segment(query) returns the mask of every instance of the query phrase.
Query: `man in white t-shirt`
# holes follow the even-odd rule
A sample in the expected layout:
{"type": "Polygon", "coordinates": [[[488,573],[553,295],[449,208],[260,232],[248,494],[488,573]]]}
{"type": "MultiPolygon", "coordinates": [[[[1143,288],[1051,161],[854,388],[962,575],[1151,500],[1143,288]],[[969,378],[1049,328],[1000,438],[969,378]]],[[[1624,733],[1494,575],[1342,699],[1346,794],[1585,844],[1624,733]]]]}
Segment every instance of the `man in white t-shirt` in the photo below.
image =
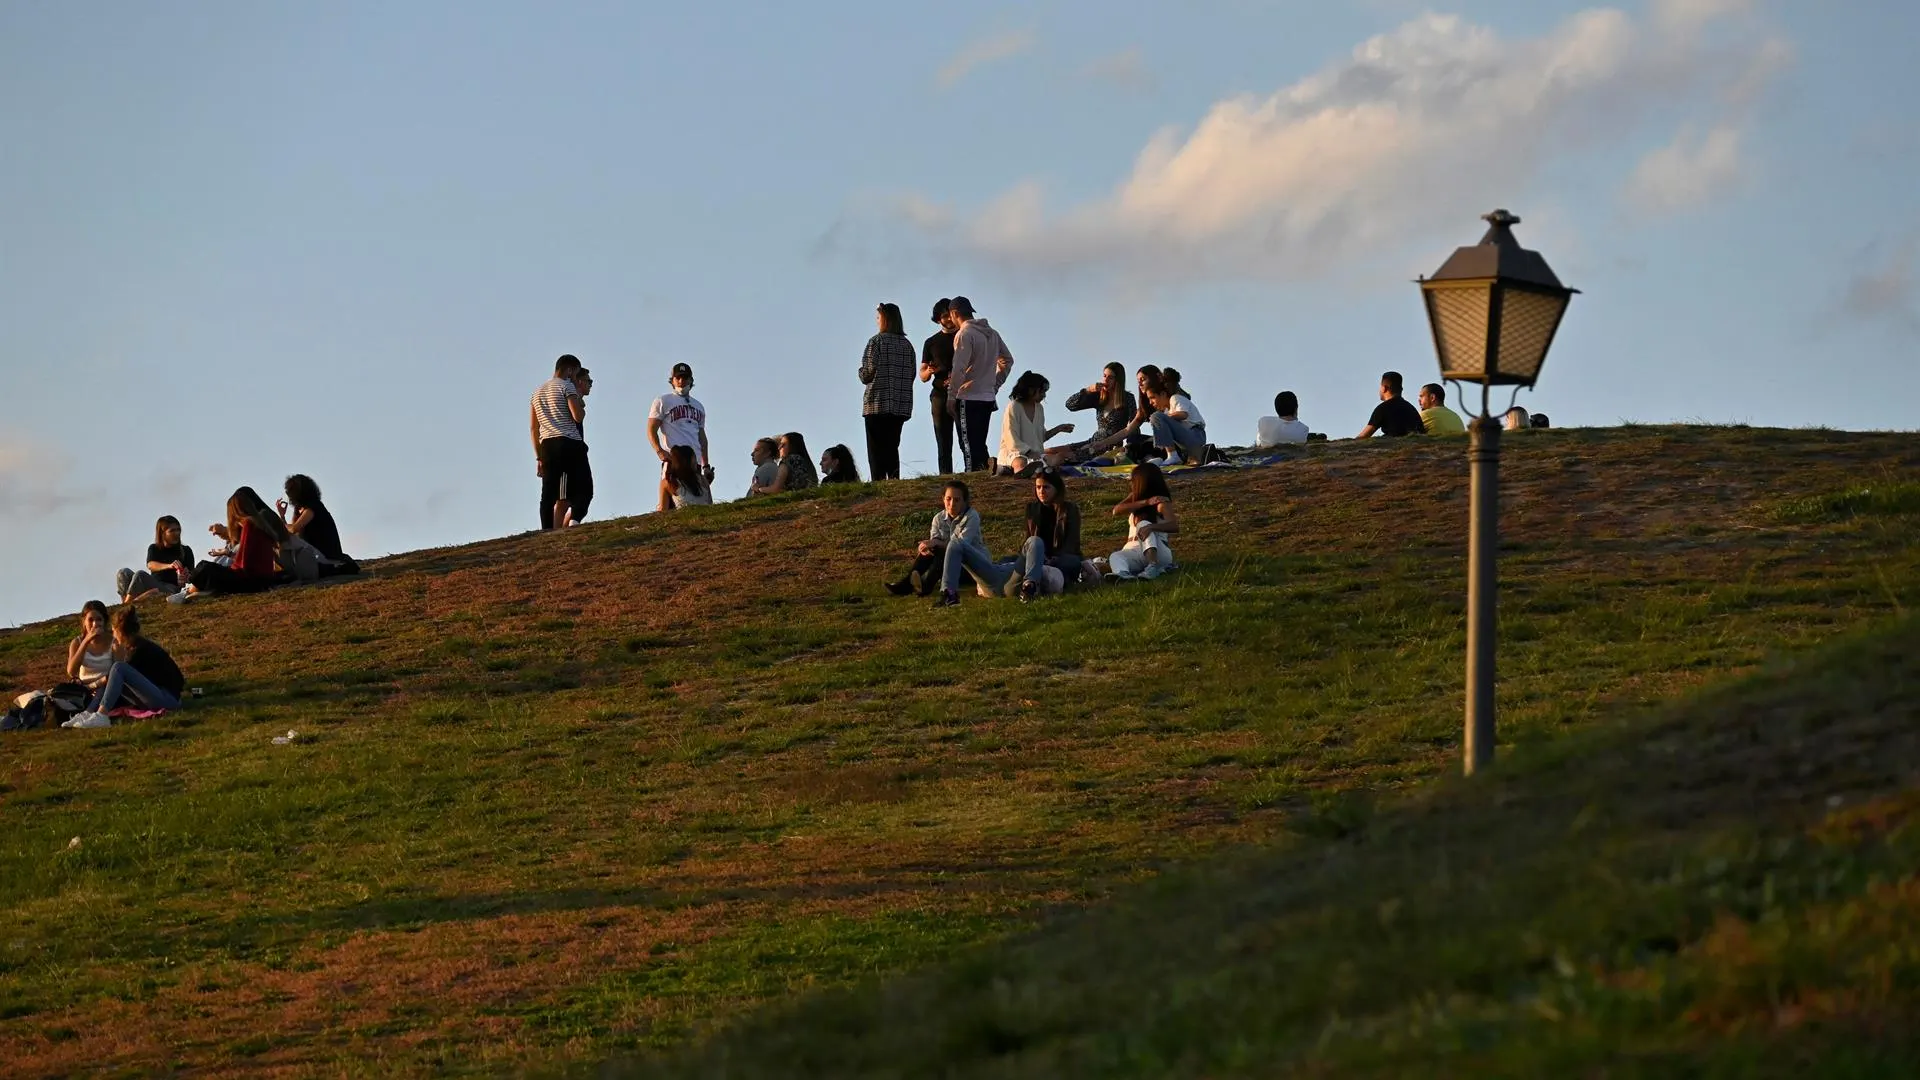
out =
{"type": "Polygon", "coordinates": [[[706,483],[711,484],[714,474],[710,461],[705,426],[706,410],[700,402],[689,395],[694,382],[691,366],[683,362],[674,364],[670,376],[671,392],[655,399],[650,409],[647,428],[648,438],[661,462],[664,475],[670,459],[671,447],[682,445],[695,448],[706,483]]]}
{"type": "Polygon", "coordinates": [[[1257,422],[1255,448],[1266,449],[1285,444],[1296,444],[1307,442],[1308,427],[1297,419],[1297,397],[1293,391],[1283,391],[1274,398],[1275,416],[1261,417],[1257,422]]]}

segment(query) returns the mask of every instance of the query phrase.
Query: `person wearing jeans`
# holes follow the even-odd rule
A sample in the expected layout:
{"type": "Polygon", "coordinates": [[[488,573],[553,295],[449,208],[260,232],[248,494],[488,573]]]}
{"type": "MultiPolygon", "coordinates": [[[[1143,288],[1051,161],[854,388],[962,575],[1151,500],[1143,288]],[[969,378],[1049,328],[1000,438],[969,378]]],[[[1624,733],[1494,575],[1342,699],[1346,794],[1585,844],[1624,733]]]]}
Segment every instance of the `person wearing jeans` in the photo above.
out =
{"type": "Polygon", "coordinates": [[[1060,571],[1066,584],[1078,580],[1082,567],[1081,540],[1081,515],[1079,507],[1066,499],[1064,480],[1058,470],[1047,470],[1035,476],[1035,500],[1027,508],[1027,537],[1015,566],[1021,581],[1018,594],[1024,603],[1039,594],[1043,568],[1052,566],[1060,571]]]}
{"type": "Polygon", "coordinates": [[[972,575],[976,582],[988,592],[997,595],[1004,594],[1009,583],[1020,576],[1015,564],[1001,564],[994,562],[984,543],[976,538],[951,542],[946,549],[942,601],[947,607],[958,602],[958,590],[963,571],[972,575]]]}
{"type": "Polygon", "coordinates": [[[185,690],[185,680],[178,667],[162,647],[141,635],[141,626],[137,610],[129,605],[117,609],[112,618],[113,662],[107,678],[90,699],[87,709],[70,719],[64,726],[87,728],[110,726],[109,712],[123,703],[151,710],[172,710],[180,707],[180,695],[185,690]]]}
{"type": "Polygon", "coordinates": [[[1206,444],[1205,421],[1180,384],[1179,372],[1171,368],[1161,370],[1150,393],[1155,411],[1150,416],[1155,446],[1166,455],[1159,463],[1164,468],[1185,461],[1204,465],[1206,444]]]}

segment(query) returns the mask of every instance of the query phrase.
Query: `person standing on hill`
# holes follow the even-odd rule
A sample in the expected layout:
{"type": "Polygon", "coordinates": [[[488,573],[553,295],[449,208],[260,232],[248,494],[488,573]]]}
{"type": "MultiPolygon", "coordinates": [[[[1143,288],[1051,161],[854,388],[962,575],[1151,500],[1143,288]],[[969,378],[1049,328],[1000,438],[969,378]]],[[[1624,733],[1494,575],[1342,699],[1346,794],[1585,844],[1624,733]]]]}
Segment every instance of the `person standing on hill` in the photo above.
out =
{"type": "Polygon", "coordinates": [[[539,520],[544,531],[555,527],[554,510],[564,477],[567,486],[568,500],[574,520],[584,519],[593,492],[582,428],[584,409],[574,378],[582,366],[577,357],[567,353],[556,360],[554,375],[536,390],[530,402],[530,425],[538,475],[542,481],[539,520]]]}
{"type": "Polygon", "coordinates": [[[1461,435],[1467,432],[1462,418],[1445,404],[1445,390],[1439,383],[1428,383],[1421,388],[1418,400],[1422,422],[1428,435],[1461,435]]]}
{"type": "Polygon", "coordinates": [[[942,297],[933,307],[932,320],[942,328],[939,332],[927,338],[922,346],[919,379],[931,383],[930,408],[936,443],[938,470],[943,475],[952,473],[952,448],[955,424],[954,412],[949,397],[949,380],[954,358],[954,341],[956,330],[950,315],[950,300],[942,297]]]}
{"type": "Polygon", "coordinates": [[[647,430],[649,440],[662,464],[662,477],[666,475],[671,465],[671,447],[683,444],[696,450],[703,478],[709,486],[715,474],[709,456],[708,439],[704,424],[707,413],[704,406],[689,395],[694,382],[691,365],[681,362],[673,365],[670,374],[670,392],[655,399],[650,409],[647,430]]]}
{"type": "Polygon", "coordinates": [[[970,299],[956,296],[950,302],[950,316],[956,327],[950,394],[959,409],[957,417],[967,471],[986,471],[992,467],[987,441],[991,431],[991,415],[997,408],[997,394],[1015,362],[1001,335],[983,318],[977,318],[970,299]]]}
{"type": "Polygon", "coordinates": [[[903,327],[903,317],[897,304],[881,303],[876,310],[877,333],[866,344],[859,372],[860,379],[865,386],[863,409],[871,479],[877,481],[900,478],[899,446],[902,430],[912,411],[912,388],[915,366],[915,350],[903,327]]]}
{"type": "Polygon", "coordinates": [[[1391,437],[1426,434],[1426,428],[1419,410],[1402,397],[1403,376],[1398,371],[1387,371],[1381,377],[1379,391],[1380,403],[1373,412],[1368,423],[1357,435],[1357,439],[1368,439],[1377,431],[1391,437]]]}

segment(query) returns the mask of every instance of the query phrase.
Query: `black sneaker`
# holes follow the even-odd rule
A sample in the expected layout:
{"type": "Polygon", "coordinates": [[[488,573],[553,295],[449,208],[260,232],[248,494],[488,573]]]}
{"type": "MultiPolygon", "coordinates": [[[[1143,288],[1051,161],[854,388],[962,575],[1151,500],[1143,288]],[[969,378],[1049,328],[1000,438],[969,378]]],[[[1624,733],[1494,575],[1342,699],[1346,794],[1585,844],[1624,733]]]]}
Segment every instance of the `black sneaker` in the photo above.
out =
{"type": "Polygon", "coordinates": [[[885,582],[884,587],[892,596],[903,597],[910,595],[913,590],[911,584],[906,579],[901,581],[885,582]]]}
{"type": "Polygon", "coordinates": [[[940,596],[935,602],[934,607],[947,607],[958,606],[960,601],[957,591],[951,590],[943,590],[940,596]]]}
{"type": "Polygon", "coordinates": [[[1022,604],[1030,603],[1038,593],[1038,583],[1034,581],[1024,581],[1018,588],[1018,598],[1022,604]]]}

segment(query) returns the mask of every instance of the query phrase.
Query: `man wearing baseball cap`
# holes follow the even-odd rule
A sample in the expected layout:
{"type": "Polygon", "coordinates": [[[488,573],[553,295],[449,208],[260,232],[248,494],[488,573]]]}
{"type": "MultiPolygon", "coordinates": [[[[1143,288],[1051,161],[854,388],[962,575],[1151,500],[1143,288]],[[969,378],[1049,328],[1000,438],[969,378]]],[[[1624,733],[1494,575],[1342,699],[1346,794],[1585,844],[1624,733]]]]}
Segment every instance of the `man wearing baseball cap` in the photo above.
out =
{"type": "Polygon", "coordinates": [[[919,379],[931,383],[930,408],[936,443],[939,474],[952,474],[952,449],[955,421],[949,398],[949,378],[953,365],[955,328],[951,321],[949,299],[942,298],[933,305],[932,320],[941,330],[926,339],[922,347],[919,379]]]}
{"type": "Polygon", "coordinates": [[[695,448],[706,481],[710,484],[714,475],[708,452],[708,439],[704,426],[706,411],[700,402],[689,395],[694,382],[691,365],[681,362],[673,365],[670,375],[670,392],[655,399],[651,405],[647,427],[648,438],[662,464],[663,476],[669,462],[672,447],[682,445],[695,448]]]}
{"type": "Polygon", "coordinates": [[[1012,367],[1013,357],[999,333],[990,326],[985,318],[977,318],[970,300],[965,297],[953,297],[949,303],[949,319],[956,328],[953,365],[950,377],[950,394],[958,408],[957,418],[967,471],[982,471],[991,468],[987,442],[992,426],[992,414],[997,407],[997,393],[1012,367]]]}

